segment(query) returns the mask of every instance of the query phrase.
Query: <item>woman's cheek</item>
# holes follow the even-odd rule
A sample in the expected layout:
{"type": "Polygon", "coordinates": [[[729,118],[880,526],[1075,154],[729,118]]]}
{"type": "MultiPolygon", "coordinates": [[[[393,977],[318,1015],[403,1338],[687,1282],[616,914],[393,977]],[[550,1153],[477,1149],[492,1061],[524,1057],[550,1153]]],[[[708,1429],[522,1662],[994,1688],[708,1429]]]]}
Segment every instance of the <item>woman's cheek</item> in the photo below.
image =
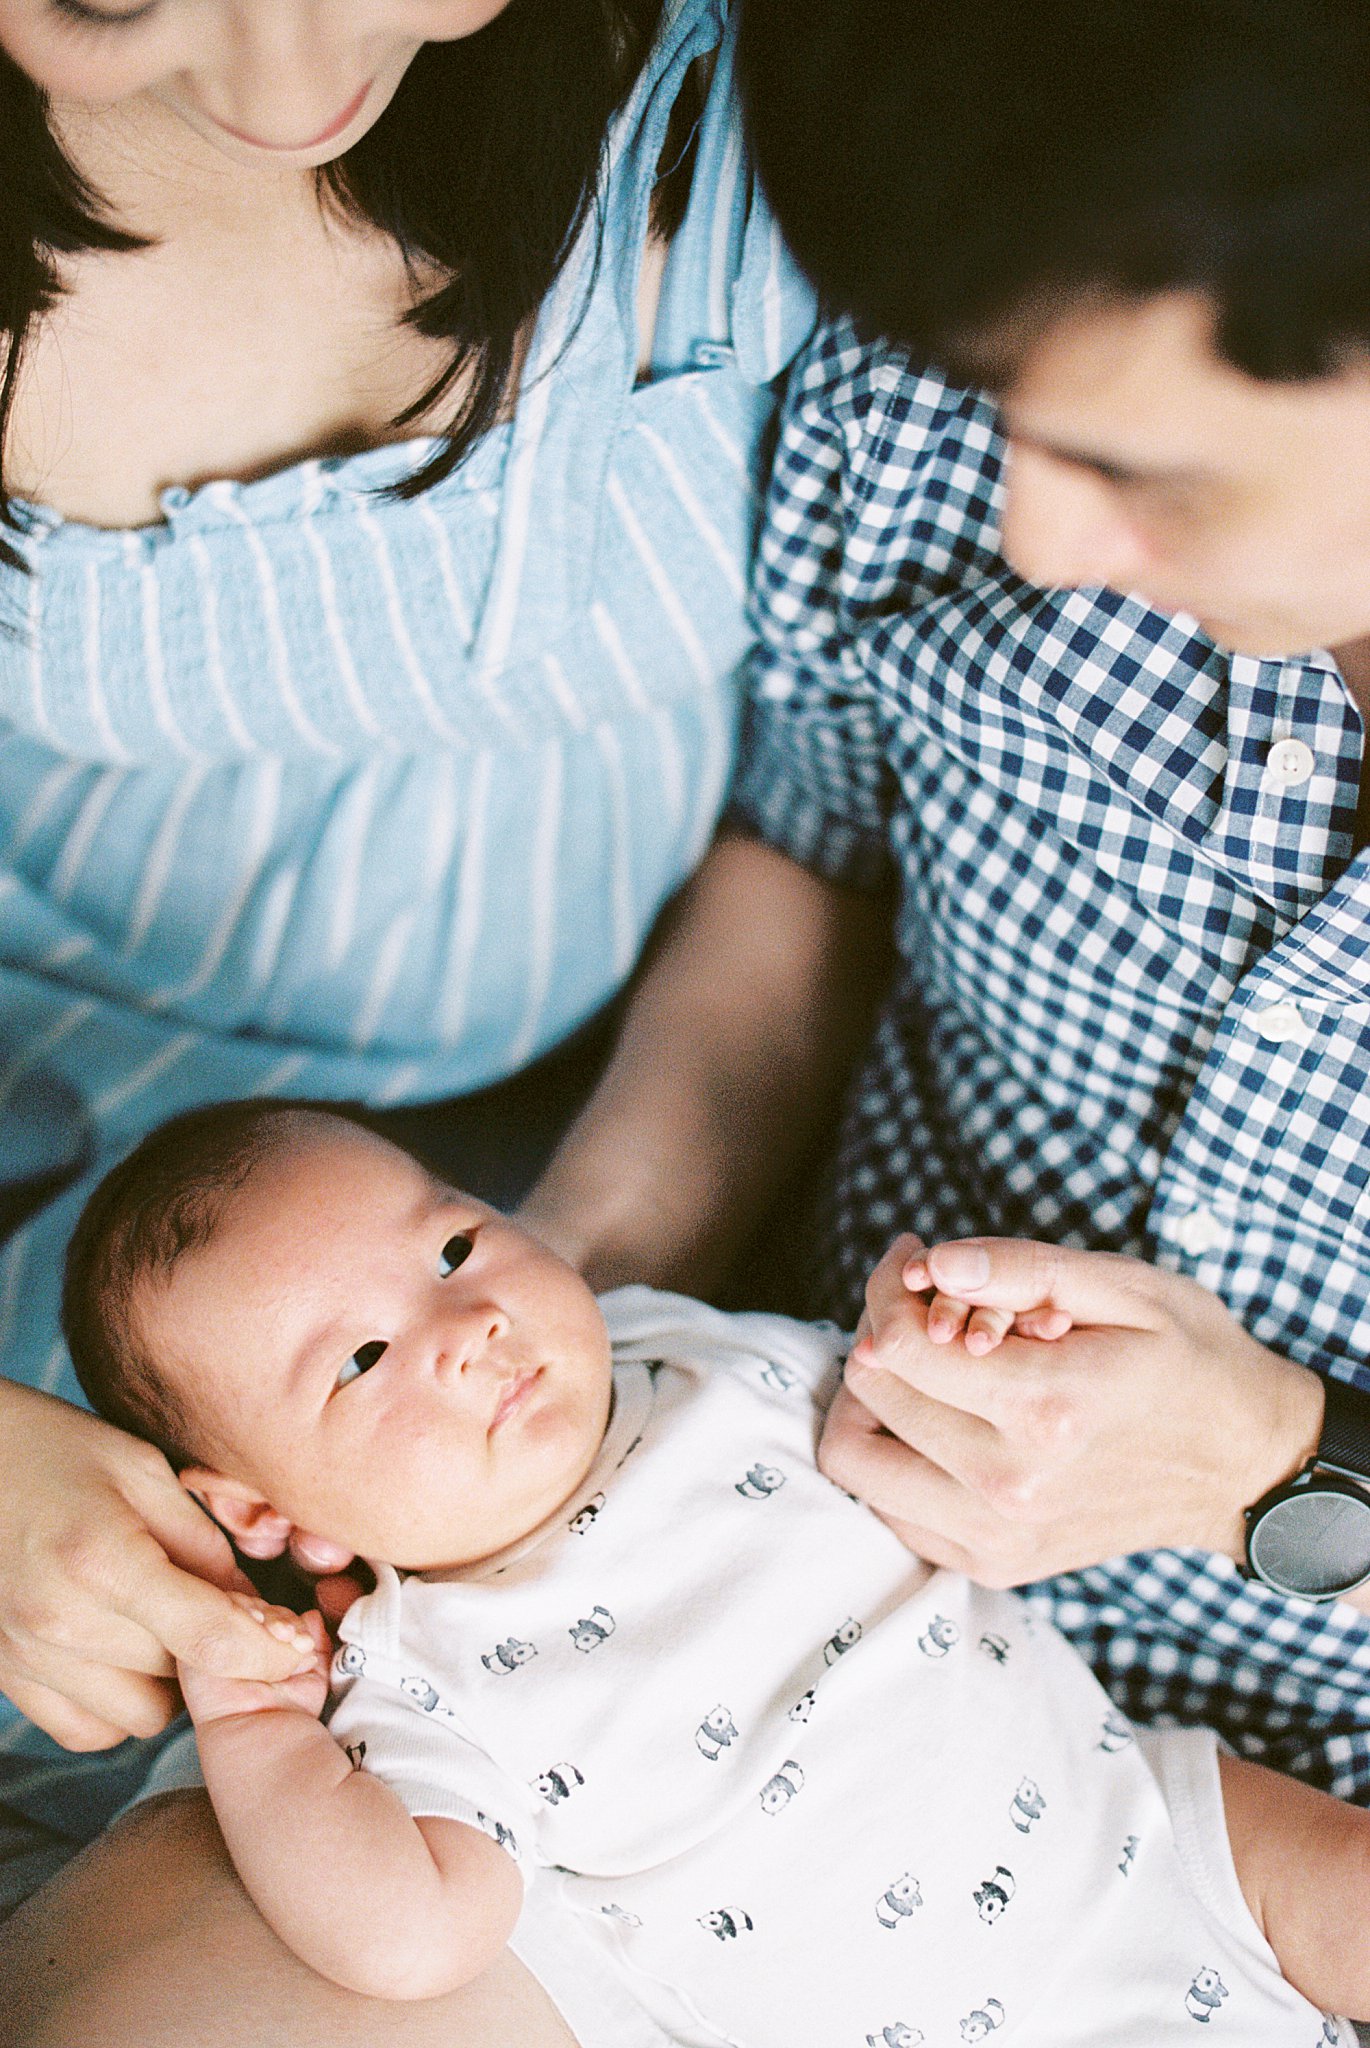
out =
{"type": "MultiPolygon", "coordinates": [[[[122,50],[91,47],[87,37],[43,29],[25,18],[33,9],[15,6],[12,0],[0,0],[0,46],[16,65],[55,102],[104,108],[133,97],[176,68],[170,50],[151,46],[122,50]]],[[[102,41],[112,38],[113,30],[102,41]]]]}

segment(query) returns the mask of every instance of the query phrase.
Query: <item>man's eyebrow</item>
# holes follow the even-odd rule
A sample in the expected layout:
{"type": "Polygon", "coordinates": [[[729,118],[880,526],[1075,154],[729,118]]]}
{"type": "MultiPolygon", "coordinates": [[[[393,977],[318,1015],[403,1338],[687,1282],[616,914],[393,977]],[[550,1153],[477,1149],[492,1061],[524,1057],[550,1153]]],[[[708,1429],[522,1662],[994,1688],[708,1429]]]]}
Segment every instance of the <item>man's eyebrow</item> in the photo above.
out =
{"type": "Polygon", "coordinates": [[[1144,483],[1186,487],[1196,487],[1212,480],[1209,473],[1193,466],[1123,462],[1045,435],[1017,429],[1006,416],[1005,424],[1010,440],[1030,449],[1038,450],[1072,466],[1085,469],[1107,481],[1119,484],[1144,483]]]}

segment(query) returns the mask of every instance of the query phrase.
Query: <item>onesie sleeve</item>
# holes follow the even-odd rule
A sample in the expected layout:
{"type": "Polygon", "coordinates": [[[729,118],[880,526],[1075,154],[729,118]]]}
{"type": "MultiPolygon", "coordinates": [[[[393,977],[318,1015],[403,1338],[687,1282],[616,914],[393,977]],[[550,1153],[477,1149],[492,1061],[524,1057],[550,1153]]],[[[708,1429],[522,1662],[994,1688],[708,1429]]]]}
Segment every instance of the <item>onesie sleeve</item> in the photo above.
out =
{"type": "Polygon", "coordinates": [[[332,1682],[337,1697],[329,1718],[329,1730],[357,1768],[369,1772],[391,1787],[412,1817],[441,1816],[479,1829],[507,1851],[519,1867],[526,1886],[537,1863],[537,1804],[528,1789],[518,1785],[472,1740],[425,1673],[402,1667],[375,1649],[344,1642],[334,1660],[332,1682]]]}

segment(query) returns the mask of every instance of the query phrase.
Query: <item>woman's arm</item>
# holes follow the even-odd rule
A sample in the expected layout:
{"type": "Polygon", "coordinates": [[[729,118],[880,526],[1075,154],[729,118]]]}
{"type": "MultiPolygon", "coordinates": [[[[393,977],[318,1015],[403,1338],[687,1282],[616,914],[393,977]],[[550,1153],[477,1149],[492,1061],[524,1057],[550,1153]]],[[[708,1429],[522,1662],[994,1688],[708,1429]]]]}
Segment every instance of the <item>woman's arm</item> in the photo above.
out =
{"type": "Polygon", "coordinates": [[[267,1923],[300,1960],[334,1983],[374,1998],[427,1999],[458,1989],[487,1970],[509,1940],[522,1902],[523,1883],[509,1854],[476,1829],[448,1819],[412,1817],[389,1787],[353,1764],[318,1719],[327,1691],[327,1639],[318,1615],[308,1617],[317,1648],[304,1671],[272,1687],[211,1679],[181,1666],[182,1685],[196,1728],[201,1765],[219,1826],[242,1884],[267,1923]]]}
{"type": "Polygon", "coordinates": [[[633,996],[619,1042],[603,1080],[530,1196],[520,1218],[602,1289],[634,1279],[700,1291],[718,1283],[776,1191],[831,1115],[887,975],[888,911],[884,901],[832,885],[760,842],[726,830],[668,914],[633,996]]]}

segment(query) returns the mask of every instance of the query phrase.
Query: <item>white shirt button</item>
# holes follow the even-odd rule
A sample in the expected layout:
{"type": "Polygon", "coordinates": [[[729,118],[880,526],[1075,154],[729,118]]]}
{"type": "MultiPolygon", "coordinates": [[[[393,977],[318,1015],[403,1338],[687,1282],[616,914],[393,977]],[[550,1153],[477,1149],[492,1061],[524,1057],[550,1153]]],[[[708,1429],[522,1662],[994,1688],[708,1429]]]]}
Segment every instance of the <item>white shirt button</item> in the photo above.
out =
{"type": "Polygon", "coordinates": [[[1260,1036],[1265,1040],[1277,1043],[1307,1044],[1314,1034],[1294,1001],[1283,1001],[1253,1012],[1252,1021],[1260,1036]]]}
{"type": "Polygon", "coordinates": [[[1225,1241],[1228,1231],[1209,1208],[1198,1206],[1189,1211],[1178,1223],[1176,1235],[1181,1248],[1188,1256],[1199,1258],[1225,1241]]]}
{"type": "Polygon", "coordinates": [[[1316,758],[1312,749],[1302,740],[1286,737],[1273,743],[1266,756],[1265,771],[1270,779],[1284,787],[1291,788],[1302,784],[1310,778],[1316,765],[1316,758]]]}

